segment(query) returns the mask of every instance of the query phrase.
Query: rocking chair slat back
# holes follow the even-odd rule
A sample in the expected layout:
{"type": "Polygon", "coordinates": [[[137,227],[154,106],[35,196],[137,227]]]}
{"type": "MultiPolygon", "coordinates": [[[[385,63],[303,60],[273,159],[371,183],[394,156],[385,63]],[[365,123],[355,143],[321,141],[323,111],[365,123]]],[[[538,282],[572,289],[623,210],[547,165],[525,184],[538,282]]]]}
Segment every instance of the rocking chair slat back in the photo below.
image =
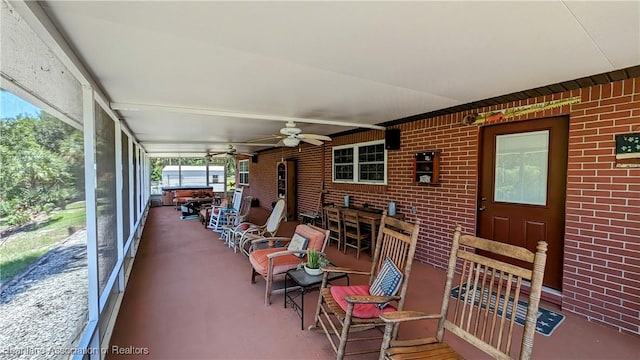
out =
{"type": "MultiPolygon", "coordinates": [[[[451,320],[441,319],[444,328],[436,335],[441,340],[445,328],[496,358],[530,357],[536,323],[546,256],[547,243],[539,242],[536,254],[524,248],[467,235],[462,235],[454,243],[455,258],[460,260],[462,264],[456,300],[451,320]],[[460,244],[529,263],[528,267],[522,267],[459,248],[460,244]],[[524,336],[521,346],[513,346],[513,338],[516,316],[523,311],[527,312],[525,321],[524,336]],[[524,310],[522,299],[527,300],[528,311],[524,310]]],[[[451,290],[450,285],[445,294],[448,299],[451,290]]],[[[454,270],[450,266],[449,273],[454,270]]]]}
{"type": "Polygon", "coordinates": [[[523,248],[473,236],[461,234],[461,227],[457,226],[453,237],[445,287],[440,314],[425,314],[417,312],[405,312],[404,318],[380,315],[387,323],[380,359],[429,358],[445,357],[450,358],[460,357],[457,353],[443,341],[445,329],[457,335],[458,337],[497,359],[530,359],[532,351],[546,258],[547,243],[543,241],[539,242],[535,253],[523,248]],[[407,340],[397,340],[394,333],[402,321],[440,319],[435,338],[407,340]],[[514,337],[516,319],[518,315],[525,318],[522,340],[516,344],[514,337]],[[456,290],[452,292],[456,271],[460,271],[456,290]],[[449,308],[450,300],[455,303],[453,307],[449,308]]]}

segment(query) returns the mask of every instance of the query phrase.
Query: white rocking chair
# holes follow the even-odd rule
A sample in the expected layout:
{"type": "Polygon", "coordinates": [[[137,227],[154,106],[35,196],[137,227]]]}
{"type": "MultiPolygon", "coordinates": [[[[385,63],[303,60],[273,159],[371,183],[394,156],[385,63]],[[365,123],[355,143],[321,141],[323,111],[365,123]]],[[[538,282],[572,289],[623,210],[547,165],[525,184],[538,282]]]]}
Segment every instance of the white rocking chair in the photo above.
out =
{"type": "Polygon", "coordinates": [[[228,223],[227,220],[229,214],[236,213],[240,210],[242,199],[243,188],[236,188],[233,197],[233,208],[227,208],[226,206],[214,207],[212,208],[211,215],[209,223],[208,228],[215,232],[222,232],[223,228],[222,227],[228,223]]]}

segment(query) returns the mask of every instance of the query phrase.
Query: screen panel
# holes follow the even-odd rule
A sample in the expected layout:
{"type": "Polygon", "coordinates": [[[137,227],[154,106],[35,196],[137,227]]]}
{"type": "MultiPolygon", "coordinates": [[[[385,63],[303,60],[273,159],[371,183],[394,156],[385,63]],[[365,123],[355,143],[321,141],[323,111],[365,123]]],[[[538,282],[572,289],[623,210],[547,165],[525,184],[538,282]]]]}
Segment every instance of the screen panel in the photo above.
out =
{"type": "Polygon", "coordinates": [[[98,263],[99,286],[100,294],[102,294],[107,281],[115,266],[118,257],[117,244],[116,189],[115,140],[115,123],[100,106],[96,104],[95,134],[97,187],[96,193],[97,199],[96,215],[97,219],[98,263]]]}

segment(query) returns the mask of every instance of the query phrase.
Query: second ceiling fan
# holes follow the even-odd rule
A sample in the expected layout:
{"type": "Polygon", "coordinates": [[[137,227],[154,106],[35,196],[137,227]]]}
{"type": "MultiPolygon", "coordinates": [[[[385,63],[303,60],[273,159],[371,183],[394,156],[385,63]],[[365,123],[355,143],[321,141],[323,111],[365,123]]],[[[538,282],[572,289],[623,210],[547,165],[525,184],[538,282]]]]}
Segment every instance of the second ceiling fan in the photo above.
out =
{"type": "Polygon", "coordinates": [[[228,159],[229,157],[233,157],[236,155],[240,155],[251,156],[254,154],[250,153],[246,153],[238,152],[238,151],[232,144],[228,145],[227,149],[222,151],[209,151],[206,156],[209,161],[214,158],[217,157],[222,157],[222,155],[225,155],[228,159]]]}
{"type": "Polygon", "coordinates": [[[324,141],[331,141],[332,139],[328,136],[316,134],[303,134],[301,129],[297,127],[293,121],[288,121],[284,127],[280,129],[280,135],[275,136],[282,139],[276,144],[279,146],[294,147],[299,145],[300,141],[306,142],[315,145],[322,145],[324,141]]]}

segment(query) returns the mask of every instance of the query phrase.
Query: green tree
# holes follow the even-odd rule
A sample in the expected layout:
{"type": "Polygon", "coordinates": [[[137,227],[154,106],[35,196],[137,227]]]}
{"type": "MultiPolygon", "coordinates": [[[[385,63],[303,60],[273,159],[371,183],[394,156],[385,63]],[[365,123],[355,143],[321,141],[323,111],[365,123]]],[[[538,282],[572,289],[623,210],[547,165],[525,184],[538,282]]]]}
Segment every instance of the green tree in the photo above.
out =
{"type": "Polygon", "coordinates": [[[80,194],[79,190],[84,186],[83,169],[82,135],[78,130],[41,111],[39,119],[21,116],[11,119],[1,119],[0,124],[0,161],[1,165],[0,178],[0,215],[8,217],[8,224],[18,224],[28,221],[33,214],[63,206],[66,202],[80,194]]]}

